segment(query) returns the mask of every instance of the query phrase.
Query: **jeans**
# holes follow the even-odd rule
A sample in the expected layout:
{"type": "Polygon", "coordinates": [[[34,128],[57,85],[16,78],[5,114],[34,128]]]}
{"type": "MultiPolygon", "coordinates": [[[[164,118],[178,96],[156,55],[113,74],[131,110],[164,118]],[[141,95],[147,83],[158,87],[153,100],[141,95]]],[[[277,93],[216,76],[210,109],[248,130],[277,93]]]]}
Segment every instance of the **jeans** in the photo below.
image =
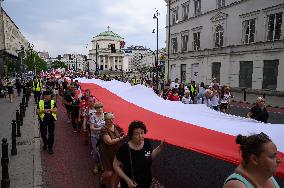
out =
{"type": "Polygon", "coordinates": [[[100,155],[98,150],[97,147],[98,138],[94,136],[91,136],[92,150],[92,155],[94,159],[97,164],[100,163],[100,155]]]}

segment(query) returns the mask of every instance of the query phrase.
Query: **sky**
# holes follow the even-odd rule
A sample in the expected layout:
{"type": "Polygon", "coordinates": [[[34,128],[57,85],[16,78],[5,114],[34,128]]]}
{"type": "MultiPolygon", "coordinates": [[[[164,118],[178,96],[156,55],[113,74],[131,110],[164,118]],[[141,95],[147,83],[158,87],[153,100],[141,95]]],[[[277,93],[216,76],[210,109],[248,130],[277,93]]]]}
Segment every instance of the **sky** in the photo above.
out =
{"type": "Polygon", "coordinates": [[[5,0],[2,4],[3,8],[19,28],[21,32],[34,47],[35,51],[47,51],[53,57],[67,53],[80,53],[86,55],[91,48],[91,39],[102,32],[107,31],[108,25],[112,31],[123,37],[126,43],[125,47],[135,45],[143,46],[155,50],[156,48],[156,34],[151,33],[156,27],[156,20],[152,18],[157,8],[160,14],[159,21],[159,48],[166,47],[166,33],[166,4],[164,0],[5,0]]]}

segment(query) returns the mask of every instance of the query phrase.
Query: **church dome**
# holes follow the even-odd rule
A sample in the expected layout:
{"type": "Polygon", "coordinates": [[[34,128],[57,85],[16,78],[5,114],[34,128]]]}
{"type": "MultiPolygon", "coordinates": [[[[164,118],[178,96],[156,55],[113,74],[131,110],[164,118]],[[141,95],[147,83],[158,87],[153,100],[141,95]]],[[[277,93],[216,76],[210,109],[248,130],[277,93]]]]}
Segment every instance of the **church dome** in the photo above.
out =
{"type": "Polygon", "coordinates": [[[108,30],[109,31],[105,31],[96,36],[97,37],[110,37],[120,39],[124,39],[122,37],[112,31],[108,30]]]}

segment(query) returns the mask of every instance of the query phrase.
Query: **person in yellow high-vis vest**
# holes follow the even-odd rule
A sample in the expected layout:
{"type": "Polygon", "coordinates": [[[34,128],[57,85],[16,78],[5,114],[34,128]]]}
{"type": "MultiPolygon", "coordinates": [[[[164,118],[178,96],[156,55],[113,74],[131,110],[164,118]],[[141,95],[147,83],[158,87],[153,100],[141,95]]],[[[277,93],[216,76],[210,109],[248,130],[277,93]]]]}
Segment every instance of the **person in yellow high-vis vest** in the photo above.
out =
{"type": "Polygon", "coordinates": [[[43,94],[43,100],[40,100],[37,109],[37,115],[39,116],[40,128],[41,137],[43,141],[43,150],[46,150],[48,147],[48,151],[51,156],[54,152],[53,148],[54,142],[55,120],[56,122],[57,118],[57,109],[56,104],[54,100],[51,100],[51,92],[46,90],[43,94]],[[48,134],[48,139],[47,136],[47,132],[48,134]]]}
{"type": "Polygon", "coordinates": [[[42,84],[41,80],[37,77],[35,77],[33,81],[33,91],[34,95],[35,103],[38,103],[40,99],[41,94],[42,84]]]}
{"type": "Polygon", "coordinates": [[[195,81],[191,81],[190,88],[189,86],[190,94],[191,98],[194,103],[195,103],[195,98],[197,94],[198,90],[197,92],[197,87],[195,83],[195,81]]]}

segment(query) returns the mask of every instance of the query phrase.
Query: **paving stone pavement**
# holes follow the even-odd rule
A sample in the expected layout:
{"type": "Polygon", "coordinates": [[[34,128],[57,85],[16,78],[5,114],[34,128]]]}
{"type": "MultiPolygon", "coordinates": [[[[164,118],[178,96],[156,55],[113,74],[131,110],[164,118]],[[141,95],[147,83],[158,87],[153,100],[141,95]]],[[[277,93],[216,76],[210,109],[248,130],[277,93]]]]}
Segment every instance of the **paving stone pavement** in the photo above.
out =
{"type": "MultiPolygon", "coordinates": [[[[35,108],[34,103],[33,96],[31,96],[26,112],[24,119],[23,126],[21,126],[21,137],[17,137],[17,155],[11,157],[11,122],[16,116],[16,110],[21,100],[21,97],[17,97],[16,101],[13,103],[7,103],[5,100],[7,99],[1,99],[1,106],[0,108],[2,112],[1,119],[1,135],[0,133],[1,138],[6,137],[8,141],[9,145],[9,166],[10,188],[23,188],[42,187],[42,171],[41,166],[40,145],[40,141],[39,132],[37,124],[37,120],[35,118],[35,108]]],[[[2,176],[2,168],[0,171],[1,178],[2,176]]]]}
{"type": "MultiPolygon", "coordinates": [[[[232,92],[234,102],[235,101],[240,102],[247,102],[251,104],[252,104],[256,102],[257,97],[261,96],[263,95],[260,95],[249,93],[246,94],[246,101],[244,101],[244,93],[242,92],[232,92]]],[[[284,97],[279,96],[275,96],[267,95],[265,97],[265,102],[267,106],[277,107],[282,108],[284,108],[284,97]]]]}

